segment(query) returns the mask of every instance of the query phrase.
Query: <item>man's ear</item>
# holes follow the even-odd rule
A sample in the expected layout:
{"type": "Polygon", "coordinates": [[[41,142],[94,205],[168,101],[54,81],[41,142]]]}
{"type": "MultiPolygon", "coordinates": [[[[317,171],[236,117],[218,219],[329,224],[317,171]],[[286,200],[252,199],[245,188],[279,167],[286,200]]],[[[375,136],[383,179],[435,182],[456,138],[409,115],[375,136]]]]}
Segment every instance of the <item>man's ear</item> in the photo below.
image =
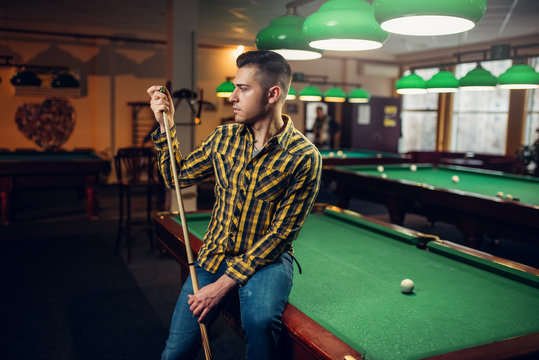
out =
{"type": "Polygon", "coordinates": [[[280,87],[276,85],[271,87],[270,88],[268,91],[268,103],[273,104],[278,102],[280,98],[282,92],[280,87]]]}

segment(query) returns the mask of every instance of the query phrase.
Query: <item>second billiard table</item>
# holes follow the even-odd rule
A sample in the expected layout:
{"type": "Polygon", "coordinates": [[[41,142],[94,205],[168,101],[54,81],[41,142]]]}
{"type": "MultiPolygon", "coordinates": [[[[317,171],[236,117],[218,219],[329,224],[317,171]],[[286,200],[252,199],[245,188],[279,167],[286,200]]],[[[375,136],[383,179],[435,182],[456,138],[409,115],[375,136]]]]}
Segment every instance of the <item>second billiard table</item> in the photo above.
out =
{"type": "Polygon", "coordinates": [[[349,165],[389,164],[393,164],[409,162],[410,158],[409,156],[396,153],[382,152],[373,150],[351,149],[324,149],[319,149],[319,150],[322,157],[324,166],[349,165]]]}
{"type": "Polygon", "coordinates": [[[335,181],[337,185],[336,194],[339,206],[347,208],[352,197],[383,204],[387,207],[392,223],[403,224],[406,213],[415,213],[426,216],[432,222],[439,220],[456,225],[462,232],[467,245],[478,248],[484,235],[504,237],[537,244],[539,229],[539,178],[456,166],[417,164],[417,170],[412,172],[410,164],[384,165],[382,171],[376,166],[341,166],[325,170],[324,175],[326,181],[335,181]],[[499,191],[517,197],[518,201],[497,197],[499,191]],[[452,182],[453,175],[458,177],[458,182],[452,182]]]}
{"type": "Polygon", "coordinates": [[[83,188],[86,196],[86,209],[88,217],[94,218],[98,217],[97,185],[101,173],[108,173],[110,169],[110,161],[102,158],[91,150],[76,150],[72,151],[0,151],[0,221],[4,224],[9,223],[13,217],[13,193],[17,190],[30,187],[59,186],[75,186],[83,188]]]}
{"type": "MultiPolygon", "coordinates": [[[[433,357],[439,359],[482,359],[522,357],[529,358],[539,355],[539,272],[535,269],[448,242],[437,240],[430,236],[368,218],[334,207],[315,206],[315,211],[309,215],[294,244],[295,255],[303,270],[301,275],[295,266],[294,282],[287,306],[283,314],[284,333],[283,358],[304,359],[368,359],[412,359],[433,357]],[[406,295],[400,292],[400,282],[405,278],[414,279],[416,287],[412,294],[406,295]]],[[[154,217],[157,241],[179,261],[186,271],[187,265],[181,225],[176,216],[159,214],[154,217]]],[[[186,214],[192,247],[195,253],[199,250],[210,219],[210,213],[186,214]]],[[[229,314],[239,324],[237,311],[232,310],[229,314]]]]}

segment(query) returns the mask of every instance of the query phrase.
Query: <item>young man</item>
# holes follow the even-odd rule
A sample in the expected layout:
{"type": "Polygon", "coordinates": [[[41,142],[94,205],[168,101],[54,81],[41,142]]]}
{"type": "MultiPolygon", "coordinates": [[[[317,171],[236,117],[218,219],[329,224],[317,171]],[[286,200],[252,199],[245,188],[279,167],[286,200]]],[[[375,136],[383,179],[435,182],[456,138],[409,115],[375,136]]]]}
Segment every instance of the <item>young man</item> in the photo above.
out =
{"type": "MultiPolygon", "coordinates": [[[[242,326],[245,333],[247,345],[247,360],[275,359],[281,328],[281,318],[292,284],[292,243],[303,225],[318,192],[321,172],[321,157],[315,146],[295,129],[290,118],[281,114],[292,76],[290,66],[282,56],[270,51],[252,51],[240,55],[236,62],[238,69],[234,81],[235,89],[230,99],[233,105],[235,123],[218,127],[201,145],[185,158],[176,153],[176,161],[180,164],[178,178],[183,188],[213,175],[216,180],[214,205],[211,220],[196,262],[200,291],[193,295],[190,277],[184,284],[175,309],[167,342],[162,359],[193,359],[200,347],[201,339],[198,321],[209,324],[214,320],[226,297],[235,294],[239,295],[242,326]]],[[[152,110],[161,127],[152,135],[158,153],[159,165],[168,187],[173,186],[162,111],[166,111],[170,120],[173,115],[172,100],[159,91],[159,85],[148,88],[152,110]]],[[[175,140],[175,129],[171,121],[173,136],[175,140]]]]}

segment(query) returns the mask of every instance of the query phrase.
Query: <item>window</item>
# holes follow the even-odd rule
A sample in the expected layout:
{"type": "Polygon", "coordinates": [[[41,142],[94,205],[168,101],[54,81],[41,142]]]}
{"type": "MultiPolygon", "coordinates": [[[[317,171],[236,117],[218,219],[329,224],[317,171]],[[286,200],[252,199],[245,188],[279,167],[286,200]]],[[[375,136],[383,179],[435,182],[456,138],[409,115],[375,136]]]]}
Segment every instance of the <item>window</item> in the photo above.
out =
{"type": "MultiPolygon", "coordinates": [[[[491,91],[470,91],[460,90],[455,93],[453,111],[451,146],[451,151],[460,152],[465,152],[469,151],[481,153],[504,154],[505,150],[509,102],[509,90],[497,88],[491,91]]],[[[494,76],[498,76],[507,70],[512,64],[511,60],[504,60],[500,61],[490,61],[482,63],[483,68],[489,70],[494,76]]],[[[476,63],[457,64],[455,75],[459,79],[476,67],[476,63]]]]}
{"type": "MultiPolygon", "coordinates": [[[[438,93],[427,93],[418,95],[403,95],[403,99],[401,115],[402,125],[402,137],[399,144],[399,152],[418,151],[431,151],[435,150],[438,101],[438,93]]],[[[437,68],[430,68],[428,69],[419,69],[414,72],[421,77],[425,80],[428,80],[440,70],[437,68]]],[[[408,72],[403,75],[408,75],[408,72]]]]}
{"type": "MultiPolygon", "coordinates": [[[[527,108],[526,124],[524,140],[524,145],[530,145],[534,143],[539,137],[539,89],[535,88],[528,91],[527,108]]],[[[537,57],[532,59],[530,65],[535,68],[536,71],[539,71],[539,57],[537,57]]]]}

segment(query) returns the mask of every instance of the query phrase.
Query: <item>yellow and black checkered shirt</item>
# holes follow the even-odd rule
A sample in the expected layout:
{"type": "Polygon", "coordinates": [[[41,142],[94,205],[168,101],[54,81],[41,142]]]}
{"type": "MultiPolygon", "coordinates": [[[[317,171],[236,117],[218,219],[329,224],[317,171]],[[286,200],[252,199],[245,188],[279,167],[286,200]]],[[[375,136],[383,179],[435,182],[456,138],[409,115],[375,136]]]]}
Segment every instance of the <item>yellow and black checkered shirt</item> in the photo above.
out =
{"type": "MultiPolygon", "coordinates": [[[[187,187],[214,175],[216,182],[214,193],[216,199],[209,226],[204,238],[204,243],[198,254],[198,265],[214,274],[224,259],[227,263],[226,275],[243,285],[257,269],[275,260],[285,252],[292,252],[292,242],[296,237],[312,207],[319,189],[322,164],[321,156],[316,147],[297,130],[288,116],[282,115],[286,124],[283,131],[268,141],[262,150],[253,157],[254,138],[248,126],[237,124],[219,126],[204,142],[185,158],[180,158],[175,126],[170,130],[178,168],[181,188],[187,187]]],[[[158,165],[168,188],[174,187],[166,136],[157,130],[152,135],[158,154],[158,165]]]]}

